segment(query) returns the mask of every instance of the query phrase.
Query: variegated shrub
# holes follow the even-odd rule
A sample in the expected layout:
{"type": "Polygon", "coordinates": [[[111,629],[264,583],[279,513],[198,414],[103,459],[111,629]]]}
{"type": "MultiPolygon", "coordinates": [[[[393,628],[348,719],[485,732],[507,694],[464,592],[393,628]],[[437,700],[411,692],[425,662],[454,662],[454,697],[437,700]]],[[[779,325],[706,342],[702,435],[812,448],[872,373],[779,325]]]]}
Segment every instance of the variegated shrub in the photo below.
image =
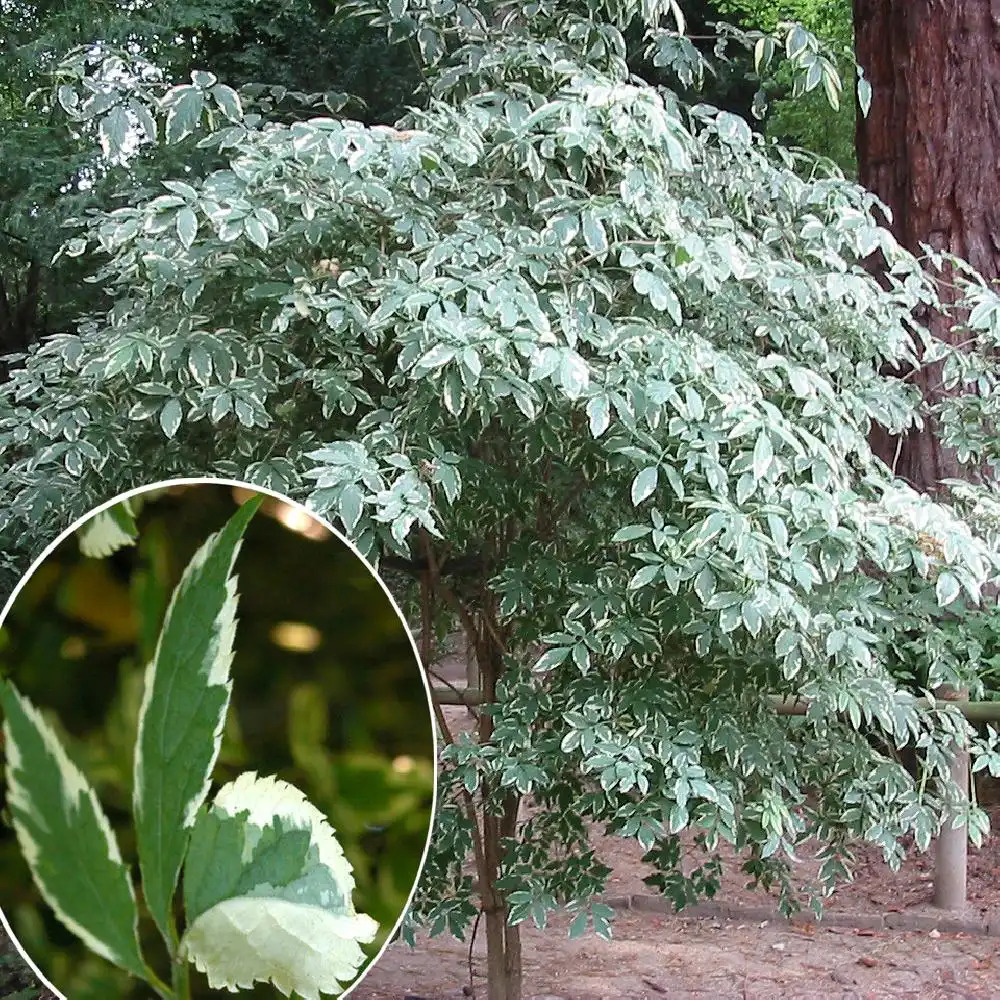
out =
{"type": "MultiPolygon", "coordinates": [[[[946,684],[977,689],[985,651],[963,624],[980,614],[999,567],[997,494],[988,484],[933,498],[917,495],[871,452],[869,432],[911,433],[931,415],[912,382],[893,373],[939,362],[951,394],[936,405],[946,443],[980,469],[1000,463],[1000,296],[968,270],[953,272],[967,297],[967,353],[932,339],[916,317],[940,304],[932,273],[893,240],[876,199],[815,158],[768,143],[742,117],[681,99],[704,66],[674,0],[538,0],[469,5],[456,0],[373,0],[352,5],[413,44],[426,70],[426,103],[390,129],[329,115],[288,122],[249,113],[209,68],[162,87],[127,53],[76,52],[63,63],[50,100],[111,144],[132,115],[148,144],[198,134],[220,168],[170,179],[148,198],[80,221],[64,252],[96,255],[114,308],[35,350],[0,397],[0,442],[10,466],[0,477],[0,536],[16,545],[29,518],[54,531],[66,498],[184,468],[244,478],[298,497],[338,521],[363,552],[409,565],[443,607],[462,624],[479,664],[485,702],[475,735],[450,733],[434,842],[414,916],[435,931],[465,932],[484,907],[495,998],[517,957],[516,923],[568,910],[573,932],[608,930],[609,909],[596,902],[609,874],[587,840],[595,826],[642,844],[659,887],[680,905],[716,889],[719,845],[733,844],[755,877],[786,886],[796,848],[818,836],[825,844],[818,897],[847,873],[852,838],[868,837],[896,864],[909,837],[925,848],[952,807],[975,839],[984,836],[986,813],[942,782],[955,741],[971,746],[981,766],[1000,770],[996,732],[976,733],[953,707],[919,701],[920,690],[946,684]],[[655,88],[631,72],[626,39],[641,36],[644,55],[684,86],[655,88]],[[890,755],[901,744],[919,745],[927,779],[915,781],[890,755]],[[693,829],[705,861],[692,872],[681,864],[681,836],[693,829]],[[808,699],[805,719],[774,715],[770,696],[808,699]],[[866,267],[881,254],[881,281],[866,267]]],[[[783,51],[806,82],[838,100],[836,74],[809,33],[789,25],[776,36],[746,37],[759,66],[783,51]]]]}

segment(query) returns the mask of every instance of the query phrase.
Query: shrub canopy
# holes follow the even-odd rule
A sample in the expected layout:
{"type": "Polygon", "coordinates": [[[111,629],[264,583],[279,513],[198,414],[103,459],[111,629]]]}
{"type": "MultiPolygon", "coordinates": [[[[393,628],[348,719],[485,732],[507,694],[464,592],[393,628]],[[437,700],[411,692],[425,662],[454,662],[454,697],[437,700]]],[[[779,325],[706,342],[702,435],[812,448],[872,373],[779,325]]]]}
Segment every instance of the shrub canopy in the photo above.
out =
{"type": "MultiPolygon", "coordinates": [[[[751,848],[751,872],[781,880],[790,849],[813,834],[827,842],[824,883],[842,875],[847,839],[864,835],[897,861],[906,832],[926,847],[952,792],[912,780],[883,750],[916,741],[932,774],[946,772],[949,742],[973,737],[954,709],[922,705],[901,685],[977,687],[984,650],[966,627],[998,569],[996,495],[985,484],[933,501],[896,481],[867,445],[873,424],[900,434],[926,417],[926,406],[898,370],[942,360],[956,394],[943,406],[946,438],[979,469],[997,456],[988,391],[995,383],[995,360],[932,341],[913,315],[938,303],[933,277],[881,227],[877,199],[828,168],[765,141],[740,118],[645,85],[627,72],[622,30],[641,16],[653,57],[685,74],[698,59],[673,3],[497,4],[490,17],[452,0],[394,1],[376,15],[418,45],[428,72],[429,103],[390,129],[329,116],[290,123],[245,114],[235,93],[206,71],[169,90],[138,81],[126,56],[68,59],[56,97],[74,117],[94,120],[111,151],[138,125],[170,144],[196,132],[228,162],[222,170],[165,182],[159,195],[86,218],[63,252],[103,256],[99,277],[114,307],[33,350],[0,399],[4,558],[11,574],[66,519],[122,488],[161,477],[210,473],[242,478],[306,500],[368,553],[424,562],[498,688],[489,726],[446,747],[438,831],[415,917],[459,933],[475,914],[464,861],[479,836],[470,803],[498,812],[528,793],[543,808],[510,832],[499,882],[515,922],[565,903],[603,931],[607,911],[587,907],[607,874],[586,843],[590,819],[645,845],[661,884],[678,902],[711,888],[712,868],[680,873],[678,833],[696,826],[710,855],[720,839],[751,848]],[[768,710],[767,694],[809,698],[805,719],[787,719],[768,710]],[[862,265],[878,252],[887,266],[877,279],[862,265]]],[[[966,270],[971,338],[997,343],[997,298],[966,270]]],[[[816,87],[828,74],[801,28],[776,40],[816,87]]],[[[973,744],[985,765],[1000,769],[994,734],[973,744]]],[[[985,830],[985,814],[973,804],[961,812],[976,838],[985,830]]]]}

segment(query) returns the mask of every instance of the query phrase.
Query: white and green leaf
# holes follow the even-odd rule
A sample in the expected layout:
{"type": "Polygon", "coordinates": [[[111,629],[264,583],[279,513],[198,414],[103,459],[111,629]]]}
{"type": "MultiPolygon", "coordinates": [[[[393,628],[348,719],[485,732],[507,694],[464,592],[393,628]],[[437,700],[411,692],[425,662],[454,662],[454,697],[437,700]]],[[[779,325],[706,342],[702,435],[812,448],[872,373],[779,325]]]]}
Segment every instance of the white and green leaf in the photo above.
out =
{"type": "Polygon", "coordinates": [[[146,974],[138,939],[136,902],[131,878],[103,809],[85,776],[69,758],[56,735],[36,708],[8,682],[0,682],[0,705],[3,709],[6,762],[7,803],[19,845],[41,894],[62,924],[96,953],[134,975],[145,978],[146,974]]]}
{"type": "Polygon", "coordinates": [[[366,956],[359,945],[373,941],[379,925],[369,916],[355,912],[352,897],[354,882],[352,869],[327,821],[294,785],[248,771],[221,789],[210,808],[201,808],[195,824],[184,870],[184,900],[188,927],[179,953],[208,977],[211,988],[234,990],[269,981],[283,994],[318,1000],[320,994],[338,994],[353,981],[366,956]]]}
{"type": "Polygon", "coordinates": [[[230,697],[230,672],[236,623],[237,589],[232,571],[244,531],[263,499],[258,497],[244,504],[221,530],[209,537],[193,557],[172,596],[153,660],[147,669],[135,754],[133,804],[144,896],[154,920],[170,946],[174,944],[171,903],[191,829],[208,792],[211,773],[217,758],[230,697]]]}
{"type": "Polygon", "coordinates": [[[87,521],[78,531],[79,549],[84,556],[92,558],[104,558],[124,547],[135,544],[138,534],[135,518],[137,511],[130,499],[99,512],[87,521]]]}

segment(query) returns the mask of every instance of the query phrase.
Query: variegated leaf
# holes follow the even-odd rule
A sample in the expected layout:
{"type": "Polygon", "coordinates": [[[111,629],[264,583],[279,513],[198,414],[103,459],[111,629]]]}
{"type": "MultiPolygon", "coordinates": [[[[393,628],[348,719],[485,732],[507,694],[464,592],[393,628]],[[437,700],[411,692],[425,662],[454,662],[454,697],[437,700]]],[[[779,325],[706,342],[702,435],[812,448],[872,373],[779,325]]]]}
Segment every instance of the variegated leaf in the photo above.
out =
{"type": "Polygon", "coordinates": [[[60,921],[92,951],[137,976],[146,976],[137,935],[137,909],[131,878],[105,814],[93,790],[81,771],[71,762],[55,733],[38,711],[10,682],[0,682],[0,702],[4,715],[7,804],[22,852],[39,890],[60,921]]]}
{"type": "Polygon", "coordinates": [[[232,569],[247,525],[263,499],[259,497],[246,503],[219,532],[209,537],[189,563],[171,599],[154,657],[146,672],[144,697],[140,711],[135,763],[134,806],[137,840],[145,900],[157,925],[171,947],[176,943],[171,914],[171,903],[192,826],[208,791],[211,773],[217,758],[231,692],[230,672],[236,623],[237,589],[232,569]]]}

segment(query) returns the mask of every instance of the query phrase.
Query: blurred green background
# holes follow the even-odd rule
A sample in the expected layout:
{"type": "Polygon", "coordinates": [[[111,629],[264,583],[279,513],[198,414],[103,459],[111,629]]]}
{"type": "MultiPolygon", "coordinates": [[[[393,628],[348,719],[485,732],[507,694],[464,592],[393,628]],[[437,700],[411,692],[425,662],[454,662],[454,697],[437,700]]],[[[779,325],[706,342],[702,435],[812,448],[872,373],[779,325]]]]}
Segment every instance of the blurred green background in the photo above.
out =
{"type": "MultiPolygon", "coordinates": [[[[427,840],[432,813],[434,754],[431,714],[418,662],[403,624],[376,578],[346,544],[295,507],[270,498],[251,522],[236,562],[240,597],[234,661],[232,703],[212,791],[247,769],[276,775],[296,785],[329,818],[356,872],[355,907],[380,921],[380,937],[365,950],[374,958],[393,928],[412,889],[427,840]]],[[[11,678],[55,726],[71,756],[92,781],[136,875],[130,808],[132,757],[145,666],[151,657],[170,593],[197,547],[232,515],[239,501],[252,494],[227,484],[211,483],[173,487],[148,499],[138,515],[139,541],[102,560],[81,556],[77,535],[70,535],[39,565],[19,592],[0,632],[0,673],[11,678]]],[[[23,947],[54,985],[74,1000],[146,997],[150,991],[91,954],[55,920],[37,893],[5,812],[0,823],[0,903],[23,947]]],[[[141,927],[144,950],[157,970],[165,971],[165,951],[150,921],[141,927]]],[[[218,996],[193,969],[196,997],[218,996]]],[[[260,998],[280,995],[271,986],[240,993],[260,998]]]]}

